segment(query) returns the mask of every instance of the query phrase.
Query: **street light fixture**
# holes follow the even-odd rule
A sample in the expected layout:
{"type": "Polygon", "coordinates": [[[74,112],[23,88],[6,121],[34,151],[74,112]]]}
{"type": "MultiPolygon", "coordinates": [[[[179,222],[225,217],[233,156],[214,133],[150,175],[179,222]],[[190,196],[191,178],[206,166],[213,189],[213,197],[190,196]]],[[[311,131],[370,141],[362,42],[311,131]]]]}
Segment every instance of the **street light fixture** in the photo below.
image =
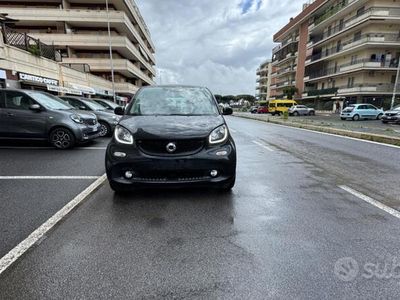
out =
{"type": "Polygon", "coordinates": [[[391,111],[394,107],[394,104],[396,96],[397,89],[398,83],[399,85],[400,69],[400,57],[398,60],[398,65],[396,79],[395,81],[393,93],[391,105],[391,111]]]}
{"type": "Polygon", "coordinates": [[[108,0],[106,0],[107,21],[108,32],[109,42],[109,51],[110,55],[111,71],[112,83],[113,97],[113,101],[116,102],[115,80],[114,71],[114,65],[112,53],[112,44],[111,35],[110,22],[109,9],[108,0]]]}

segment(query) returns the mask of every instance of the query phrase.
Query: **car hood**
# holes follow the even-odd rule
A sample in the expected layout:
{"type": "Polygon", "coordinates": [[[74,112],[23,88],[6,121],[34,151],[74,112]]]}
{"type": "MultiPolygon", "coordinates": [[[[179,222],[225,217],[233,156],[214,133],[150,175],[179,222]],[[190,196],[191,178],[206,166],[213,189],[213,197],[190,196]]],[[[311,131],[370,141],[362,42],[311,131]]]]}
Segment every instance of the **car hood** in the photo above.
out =
{"type": "Polygon", "coordinates": [[[400,110],[388,110],[390,111],[385,111],[385,114],[400,114],[400,110]]]}
{"type": "Polygon", "coordinates": [[[99,117],[108,118],[112,118],[115,114],[112,112],[108,111],[104,111],[98,110],[100,111],[93,111],[93,113],[97,115],[99,117]]]}
{"type": "Polygon", "coordinates": [[[128,129],[133,135],[135,139],[170,139],[193,138],[204,138],[208,136],[213,129],[225,123],[224,118],[219,115],[215,116],[126,116],[118,123],[122,126],[128,129]]]}
{"type": "Polygon", "coordinates": [[[94,113],[82,110],[62,110],[60,111],[69,115],[77,114],[84,119],[92,119],[96,118],[96,115],[94,113]]]}

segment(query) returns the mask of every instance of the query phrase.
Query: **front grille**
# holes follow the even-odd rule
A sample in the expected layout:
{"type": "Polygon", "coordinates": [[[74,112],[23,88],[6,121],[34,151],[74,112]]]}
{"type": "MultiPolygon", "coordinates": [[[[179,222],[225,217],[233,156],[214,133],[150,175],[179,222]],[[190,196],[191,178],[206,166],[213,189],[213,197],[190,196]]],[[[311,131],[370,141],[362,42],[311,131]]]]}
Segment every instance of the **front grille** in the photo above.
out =
{"type": "Polygon", "coordinates": [[[170,156],[183,155],[187,155],[194,154],[200,151],[204,146],[204,139],[186,139],[184,140],[138,140],[137,144],[140,150],[147,154],[154,155],[159,155],[163,156],[166,155],[170,156]],[[167,151],[167,145],[170,143],[174,143],[176,146],[176,150],[171,153],[167,151]]]}
{"type": "Polygon", "coordinates": [[[386,113],[385,115],[390,117],[397,116],[397,113],[386,113]]]}
{"type": "Polygon", "coordinates": [[[162,171],[143,171],[135,173],[133,180],[137,181],[158,182],[163,182],[176,181],[181,182],[206,180],[212,178],[208,175],[208,171],[204,170],[189,170],[167,171],[162,171]]]}
{"type": "Polygon", "coordinates": [[[83,120],[84,124],[89,125],[95,125],[97,124],[97,120],[95,119],[85,119],[83,120]]]}

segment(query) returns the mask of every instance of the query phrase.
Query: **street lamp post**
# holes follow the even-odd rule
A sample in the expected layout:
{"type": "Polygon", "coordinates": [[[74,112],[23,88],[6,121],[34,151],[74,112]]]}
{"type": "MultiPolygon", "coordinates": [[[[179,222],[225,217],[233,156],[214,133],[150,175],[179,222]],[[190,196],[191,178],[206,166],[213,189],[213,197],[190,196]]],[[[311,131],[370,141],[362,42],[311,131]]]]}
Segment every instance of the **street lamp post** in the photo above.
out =
{"type": "Polygon", "coordinates": [[[398,65],[396,79],[395,81],[393,93],[391,105],[391,109],[393,109],[396,96],[397,89],[398,83],[399,85],[400,69],[400,57],[398,60],[398,65]]]}
{"type": "Polygon", "coordinates": [[[116,102],[115,80],[114,73],[114,65],[112,53],[112,44],[111,35],[110,22],[109,9],[108,0],[106,0],[107,21],[109,44],[110,59],[111,67],[111,71],[112,83],[113,97],[113,101],[116,102]]]}

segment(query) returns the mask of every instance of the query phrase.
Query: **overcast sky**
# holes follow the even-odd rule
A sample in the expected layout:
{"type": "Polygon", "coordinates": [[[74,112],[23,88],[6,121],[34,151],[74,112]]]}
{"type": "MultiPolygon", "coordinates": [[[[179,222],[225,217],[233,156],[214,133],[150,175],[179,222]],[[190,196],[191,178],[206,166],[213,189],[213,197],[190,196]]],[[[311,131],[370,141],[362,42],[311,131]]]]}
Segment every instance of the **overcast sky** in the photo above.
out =
{"type": "Polygon", "coordinates": [[[150,30],[156,49],[157,68],[158,70],[157,83],[167,84],[190,84],[207,86],[216,94],[250,94],[254,95],[256,83],[256,69],[262,61],[271,57],[271,51],[274,45],[271,37],[294,16],[300,12],[303,1],[295,0],[136,0],[150,30]]]}

